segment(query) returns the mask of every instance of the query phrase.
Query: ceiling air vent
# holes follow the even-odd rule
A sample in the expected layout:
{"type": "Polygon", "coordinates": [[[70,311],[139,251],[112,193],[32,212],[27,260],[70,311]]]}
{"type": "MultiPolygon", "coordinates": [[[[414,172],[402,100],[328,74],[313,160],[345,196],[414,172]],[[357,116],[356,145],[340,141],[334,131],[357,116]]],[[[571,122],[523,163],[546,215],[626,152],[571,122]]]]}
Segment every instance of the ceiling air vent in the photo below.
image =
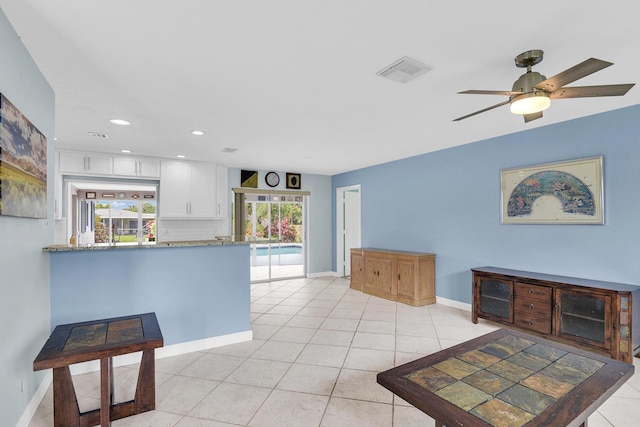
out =
{"type": "Polygon", "coordinates": [[[108,137],[108,135],[104,133],[96,132],[88,132],[89,135],[95,138],[102,139],[107,139],[108,137]]]}
{"type": "Polygon", "coordinates": [[[406,83],[431,70],[427,65],[409,57],[404,57],[387,67],[377,73],[378,75],[400,83],[406,83]]]}

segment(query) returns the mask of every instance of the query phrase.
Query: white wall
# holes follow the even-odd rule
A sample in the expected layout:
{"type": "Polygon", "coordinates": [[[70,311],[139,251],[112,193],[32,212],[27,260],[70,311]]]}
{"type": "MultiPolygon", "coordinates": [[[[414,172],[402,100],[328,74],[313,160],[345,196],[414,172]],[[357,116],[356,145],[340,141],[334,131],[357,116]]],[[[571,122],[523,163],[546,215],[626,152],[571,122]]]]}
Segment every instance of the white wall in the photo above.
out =
{"type": "MultiPolygon", "coordinates": [[[[310,192],[308,207],[308,242],[309,260],[307,268],[307,274],[312,274],[332,272],[331,259],[331,244],[332,240],[331,231],[332,222],[331,203],[331,177],[322,175],[301,174],[301,190],[310,192]]],[[[285,182],[286,172],[276,171],[280,176],[280,184],[274,188],[268,187],[263,179],[268,171],[264,170],[258,170],[259,177],[258,182],[258,188],[287,191],[285,182]]],[[[237,168],[228,168],[228,178],[229,190],[240,187],[240,176],[241,170],[237,168]]],[[[231,195],[229,201],[233,201],[231,195]]]]}
{"type": "Polygon", "coordinates": [[[53,243],[53,234],[54,116],[54,92],[41,73],[5,16],[0,9],[0,56],[2,63],[0,70],[0,90],[47,138],[48,163],[47,220],[0,216],[0,344],[0,425],[15,426],[45,376],[44,372],[33,373],[32,362],[50,334],[49,256],[40,249],[53,243]]]}

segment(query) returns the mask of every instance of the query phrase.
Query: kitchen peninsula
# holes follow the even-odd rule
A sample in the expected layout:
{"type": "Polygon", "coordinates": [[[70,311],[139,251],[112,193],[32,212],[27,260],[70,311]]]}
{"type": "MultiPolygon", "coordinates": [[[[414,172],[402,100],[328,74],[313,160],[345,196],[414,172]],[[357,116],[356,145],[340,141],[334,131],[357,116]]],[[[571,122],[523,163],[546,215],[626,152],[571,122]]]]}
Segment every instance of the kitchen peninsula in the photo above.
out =
{"type": "MultiPolygon", "coordinates": [[[[50,254],[51,296],[51,324],[53,329],[56,325],[149,312],[155,312],[163,332],[165,346],[180,345],[193,351],[251,339],[250,316],[250,271],[249,244],[254,242],[241,237],[187,242],[169,242],[128,246],[112,245],[54,245],[42,249],[50,254]]],[[[176,355],[183,351],[175,350],[176,355]]]]}

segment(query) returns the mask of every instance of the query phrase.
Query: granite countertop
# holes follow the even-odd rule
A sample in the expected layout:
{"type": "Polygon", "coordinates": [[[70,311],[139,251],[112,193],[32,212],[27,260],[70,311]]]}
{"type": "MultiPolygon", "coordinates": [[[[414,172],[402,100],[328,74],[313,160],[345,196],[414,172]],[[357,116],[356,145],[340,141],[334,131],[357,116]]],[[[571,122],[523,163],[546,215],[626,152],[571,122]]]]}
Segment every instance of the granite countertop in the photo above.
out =
{"type": "Polygon", "coordinates": [[[121,245],[117,245],[105,243],[91,244],[61,244],[48,246],[41,249],[45,252],[89,251],[102,250],[141,249],[153,249],[175,247],[219,246],[220,245],[246,245],[256,243],[266,244],[271,243],[278,243],[277,239],[273,240],[265,239],[256,239],[244,236],[216,236],[216,239],[204,240],[182,241],[168,241],[153,243],[144,243],[121,245]]]}

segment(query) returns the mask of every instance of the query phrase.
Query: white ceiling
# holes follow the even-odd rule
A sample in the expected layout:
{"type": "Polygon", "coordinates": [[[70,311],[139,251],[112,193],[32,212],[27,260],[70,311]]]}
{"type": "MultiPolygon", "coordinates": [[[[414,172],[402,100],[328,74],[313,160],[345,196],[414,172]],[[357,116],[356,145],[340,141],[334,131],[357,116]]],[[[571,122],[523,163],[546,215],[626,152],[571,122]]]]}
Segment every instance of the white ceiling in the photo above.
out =
{"type": "MultiPolygon", "coordinates": [[[[236,167],[323,174],[329,175],[640,103],[640,87],[635,87],[624,97],[554,100],[542,119],[526,124],[505,106],[459,122],[452,119],[503,101],[507,97],[456,94],[467,89],[509,90],[523,70],[514,67],[514,57],[525,50],[543,49],[546,58],[533,69],[549,77],[593,56],[616,64],[571,85],[637,83],[640,66],[638,13],[640,4],[637,0],[540,0],[536,2],[505,0],[482,1],[369,0],[0,0],[0,5],[56,93],[56,148],[118,153],[124,147],[136,154],[170,158],[183,153],[188,159],[213,161],[236,167]],[[381,78],[375,73],[405,55],[417,59],[434,70],[405,85],[381,78]],[[111,118],[124,118],[132,123],[125,128],[108,123],[111,118]],[[91,131],[109,134],[106,140],[88,136],[91,131]],[[207,135],[199,137],[189,134],[192,129],[202,129],[207,135]],[[234,153],[221,153],[226,147],[239,149],[234,153]]],[[[10,100],[12,87],[0,87],[10,100]]]]}

